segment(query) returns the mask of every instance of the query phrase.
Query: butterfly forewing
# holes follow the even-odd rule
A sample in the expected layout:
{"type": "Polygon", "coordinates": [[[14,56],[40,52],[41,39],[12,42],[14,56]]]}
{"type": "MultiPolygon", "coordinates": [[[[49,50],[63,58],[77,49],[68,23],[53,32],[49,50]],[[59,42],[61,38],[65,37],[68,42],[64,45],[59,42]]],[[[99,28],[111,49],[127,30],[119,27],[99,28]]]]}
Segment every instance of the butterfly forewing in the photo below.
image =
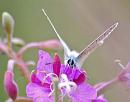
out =
{"type": "Polygon", "coordinates": [[[105,39],[110,35],[113,30],[117,27],[118,23],[116,23],[109,28],[96,39],[91,43],[82,51],[80,53],[76,59],[78,64],[78,66],[82,66],[82,65],[84,61],[89,55],[91,53],[97,48],[102,45],[105,39]]]}

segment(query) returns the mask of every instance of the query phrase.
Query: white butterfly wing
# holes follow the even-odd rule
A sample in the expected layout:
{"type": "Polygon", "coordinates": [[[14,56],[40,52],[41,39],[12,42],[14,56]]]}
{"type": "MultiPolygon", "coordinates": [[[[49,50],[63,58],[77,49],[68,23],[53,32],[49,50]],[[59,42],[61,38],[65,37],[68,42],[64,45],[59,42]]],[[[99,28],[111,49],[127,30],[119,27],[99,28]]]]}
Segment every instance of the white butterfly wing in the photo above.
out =
{"type": "Polygon", "coordinates": [[[96,39],[91,43],[82,51],[80,52],[76,59],[77,60],[77,64],[80,68],[81,67],[86,58],[97,48],[102,45],[104,41],[112,32],[118,25],[118,23],[116,23],[109,28],[96,39]]]}
{"type": "Polygon", "coordinates": [[[62,45],[64,49],[64,51],[65,57],[69,56],[70,51],[71,52],[69,48],[62,38],[60,37],[58,33],[56,33],[56,34],[62,45]]]}
{"type": "Polygon", "coordinates": [[[71,52],[68,46],[67,45],[62,39],[59,35],[60,34],[56,34],[60,41],[64,49],[64,61],[66,64],[66,61],[69,57],[70,52],[71,52]]]}
{"type": "Polygon", "coordinates": [[[47,19],[51,25],[53,29],[60,41],[64,49],[64,60],[68,59],[68,58],[70,51],[69,47],[67,45],[62,39],[59,35],[55,27],[49,17],[46,13],[44,9],[42,9],[42,10],[44,14],[47,18],[47,19]]]}

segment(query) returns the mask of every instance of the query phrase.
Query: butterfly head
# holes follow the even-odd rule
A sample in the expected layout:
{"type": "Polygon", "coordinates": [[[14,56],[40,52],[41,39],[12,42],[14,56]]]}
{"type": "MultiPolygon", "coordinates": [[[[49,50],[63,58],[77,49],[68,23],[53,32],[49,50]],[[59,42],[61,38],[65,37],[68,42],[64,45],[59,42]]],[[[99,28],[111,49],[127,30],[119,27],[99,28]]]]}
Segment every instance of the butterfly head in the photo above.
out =
{"type": "Polygon", "coordinates": [[[79,54],[75,51],[71,51],[68,56],[65,62],[66,64],[73,68],[76,67],[77,67],[77,63],[76,59],[78,55],[79,54]]]}
{"type": "Polygon", "coordinates": [[[72,68],[76,67],[76,63],[74,59],[72,58],[71,58],[67,60],[67,64],[72,68]]]}

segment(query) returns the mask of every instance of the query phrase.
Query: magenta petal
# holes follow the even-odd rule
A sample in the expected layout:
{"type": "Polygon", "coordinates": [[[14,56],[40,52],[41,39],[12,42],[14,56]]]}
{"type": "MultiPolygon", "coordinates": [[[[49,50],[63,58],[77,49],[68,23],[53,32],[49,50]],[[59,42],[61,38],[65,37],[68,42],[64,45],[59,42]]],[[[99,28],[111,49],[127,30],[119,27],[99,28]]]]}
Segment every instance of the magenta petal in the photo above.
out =
{"type": "Polygon", "coordinates": [[[48,55],[50,54],[44,51],[40,50],[39,51],[38,55],[39,53],[39,57],[37,65],[37,70],[40,71],[45,71],[49,73],[50,71],[51,73],[53,69],[51,68],[53,68],[52,63],[52,59],[50,55],[48,55]]]}
{"type": "Polygon", "coordinates": [[[124,76],[128,79],[126,79],[128,87],[130,88],[130,73],[126,73],[124,76]]]}
{"type": "Polygon", "coordinates": [[[51,84],[52,80],[51,76],[46,77],[47,75],[47,74],[41,71],[39,73],[37,70],[36,76],[42,83],[46,83],[51,84]]]}
{"type": "Polygon", "coordinates": [[[86,77],[85,79],[85,74],[83,73],[81,73],[78,78],[73,80],[77,85],[78,85],[85,81],[86,77]]]}
{"type": "Polygon", "coordinates": [[[31,82],[33,83],[37,83],[38,85],[42,85],[41,81],[38,79],[34,71],[33,73],[32,71],[31,76],[31,82]]]}
{"type": "Polygon", "coordinates": [[[90,85],[85,83],[81,83],[83,84],[78,85],[77,89],[70,94],[71,98],[72,98],[72,102],[91,102],[91,99],[96,98],[97,94],[96,90],[90,85]]]}
{"type": "Polygon", "coordinates": [[[82,72],[77,68],[73,68],[72,72],[70,76],[72,79],[78,79],[79,76],[82,72]]]}
{"type": "Polygon", "coordinates": [[[94,99],[96,100],[92,100],[92,102],[107,102],[107,101],[99,99],[94,99]]]}
{"type": "Polygon", "coordinates": [[[56,55],[55,53],[54,58],[53,67],[53,71],[59,78],[61,64],[60,59],[57,53],[56,55]]]}
{"type": "Polygon", "coordinates": [[[61,69],[60,73],[62,74],[62,73],[67,75],[69,77],[70,74],[71,76],[72,70],[73,69],[68,66],[63,64],[61,65],[61,69]]]}
{"type": "Polygon", "coordinates": [[[49,97],[48,94],[49,96],[49,92],[46,92],[44,88],[38,85],[33,83],[29,83],[26,88],[26,92],[28,97],[32,98],[34,101],[35,102],[54,102],[54,100],[52,96],[49,97]]]}
{"type": "Polygon", "coordinates": [[[129,61],[126,66],[126,71],[125,69],[124,73],[130,73],[130,61],[129,61]]]}
{"type": "Polygon", "coordinates": [[[61,68],[61,72],[59,73],[63,74],[62,73],[66,74],[69,80],[72,81],[73,81],[78,85],[84,82],[86,78],[84,71],[81,70],[77,68],[73,68],[73,69],[70,67],[66,65],[62,65],[61,68]]]}
{"type": "Polygon", "coordinates": [[[101,96],[100,96],[96,99],[92,100],[92,102],[108,102],[104,97],[102,94],[101,96]]]}
{"type": "Polygon", "coordinates": [[[126,66],[126,68],[130,68],[130,62],[129,60],[126,66]]]}

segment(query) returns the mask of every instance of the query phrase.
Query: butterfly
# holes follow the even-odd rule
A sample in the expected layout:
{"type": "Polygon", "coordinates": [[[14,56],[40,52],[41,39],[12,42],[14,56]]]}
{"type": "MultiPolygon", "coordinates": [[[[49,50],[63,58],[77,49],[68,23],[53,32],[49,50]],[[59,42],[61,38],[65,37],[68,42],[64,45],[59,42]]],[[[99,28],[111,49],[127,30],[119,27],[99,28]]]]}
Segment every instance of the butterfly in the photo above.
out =
{"type": "Polygon", "coordinates": [[[105,39],[113,32],[118,25],[118,22],[114,24],[111,26],[97,38],[91,43],[80,52],[78,54],[78,52],[74,50],[70,50],[70,48],[68,46],[60,36],[52,22],[49,17],[46,13],[44,9],[42,9],[42,10],[44,14],[47,18],[47,19],[51,25],[53,29],[61,43],[63,47],[64,51],[64,63],[68,65],[73,68],[74,67],[78,67],[78,68],[82,67],[83,64],[87,57],[97,48],[103,44],[105,39]]]}

